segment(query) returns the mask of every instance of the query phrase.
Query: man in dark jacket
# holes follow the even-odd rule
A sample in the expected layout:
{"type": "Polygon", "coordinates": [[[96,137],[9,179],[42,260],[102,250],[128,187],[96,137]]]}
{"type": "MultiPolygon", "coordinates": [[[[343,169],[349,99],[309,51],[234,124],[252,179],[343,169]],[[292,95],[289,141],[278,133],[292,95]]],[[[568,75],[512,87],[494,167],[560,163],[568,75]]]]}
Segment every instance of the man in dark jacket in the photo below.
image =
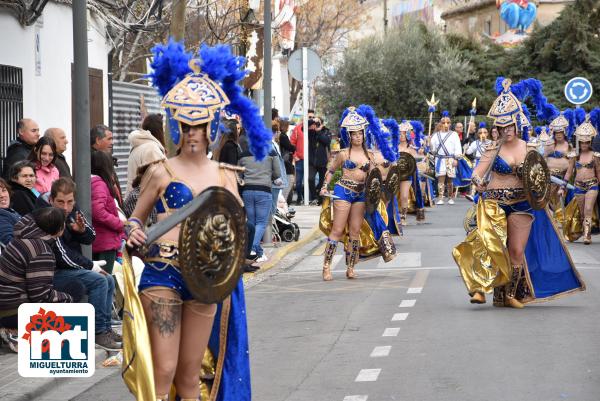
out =
{"type": "Polygon", "coordinates": [[[81,281],[86,288],[89,302],[95,307],[96,345],[111,351],[120,349],[122,338],[111,329],[111,314],[115,285],[113,277],[103,270],[101,261],[93,262],[82,254],[82,245],[91,245],[95,239],[95,232],[92,226],[85,218],[75,204],[75,184],[71,179],[64,177],[53,182],[50,193],[40,195],[37,201],[37,206],[41,208],[52,206],[60,209],[65,213],[66,219],[65,230],[52,247],[56,259],[57,269],[54,276],[54,284],[58,286],[75,279],[81,281]]]}
{"type": "Polygon", "coordinates": [[[16,140],[10,144],[6,151],[6,154],[3,166],[3,178],[9,181],[10,168],[19,161],[26,160],[34,146],[39,141],[40,132],[38,124],[32,119],[25,118],[20,120],[17,124],[18,136],[16,140]]]}
{"type": "Polygon", "coordinates": [[[329,156],[329,148],[331,141],[331,135],[329,129],[324,127],[320,118],[317,117],[309,121],[309,142],[308,146],[309,150],[309,188],[311,201],[317,200],[319,205],[321,203],[317,188],[321,188],[324,182],[329,156]],[[318,185],[314,184],[317,173],[319,176],[319,181],[318,185]]]}
{"type": "Polygon", "coordinates": [[[44,136],[51,138],[55,142],[57,154],[54,163],[57,168],[59,172],[60,177],[65,177],[72,178],[71,171],[69,166],[64,155],[65,150],[66,152],[67,144],[69,143],[65,133],[63,129],[57,128],[50,128],[45,131],[44,136]]]}

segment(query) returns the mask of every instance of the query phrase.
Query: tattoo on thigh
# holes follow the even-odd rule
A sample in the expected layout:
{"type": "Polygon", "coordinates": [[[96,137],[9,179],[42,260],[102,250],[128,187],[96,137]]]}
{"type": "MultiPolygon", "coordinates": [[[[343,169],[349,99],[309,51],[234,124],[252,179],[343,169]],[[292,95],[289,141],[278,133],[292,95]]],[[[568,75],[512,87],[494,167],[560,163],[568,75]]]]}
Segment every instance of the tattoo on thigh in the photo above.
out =
{"type": "Polygon", "coordinates": [[[152,320],[152,324],[157,327],[161,336],[165,337],[174,334],[176,328],[180,321],[181,311],[181,304],[173,304],[172,300],[164,298],[158,298],[151,303],[152,320]]]}

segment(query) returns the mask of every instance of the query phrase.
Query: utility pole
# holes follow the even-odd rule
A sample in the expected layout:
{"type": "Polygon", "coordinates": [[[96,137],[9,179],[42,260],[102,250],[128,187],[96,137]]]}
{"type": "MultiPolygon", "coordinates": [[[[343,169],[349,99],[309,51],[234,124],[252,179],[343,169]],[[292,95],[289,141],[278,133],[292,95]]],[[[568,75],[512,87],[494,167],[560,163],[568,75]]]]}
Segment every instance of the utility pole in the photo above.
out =
{"type": "MultiPolygon", "coordinates": [[[[272,109],[271,92],[272,60],[272,52],[271,48],[272,44],[271,35],[271,22],[272,18],[271,13],[271,0],[264,0],[264,8],[263,21],[264,19],[263,40],[263,107],[264,111],[263,120],[267,129],[272,130],[271,109],[272,109]]],[[[263,244],[271,244],[273,235],[271,227],[272,213],[271,214],[263,238],[263,244]]]]}
{"type": "MultiPolygon", "coordinates": [[[[73,52],[74,56],[73,85],[74,123],[73,134],[76,139],[74,143],[73,155],[78,155],[74,158],[74,176],[77,187],[76,196],[76,201],[86,218],[91,222],[91,163],[90,130],[89,83],[88,60],[87,19],[87,0],[72,1],[73,31],[73,52]]],[[[83,249],[83,254],[91,260],[91,247],[86,245],[83,249]]]]}
{"type": "Polygon", "coordinates": [[[180,41],[184,40],[185,34],[185,20],[186,4],[186,0],[173,0],[171,5],[172,15],[170,26],[170,34],[176,41],[180,41]]]}

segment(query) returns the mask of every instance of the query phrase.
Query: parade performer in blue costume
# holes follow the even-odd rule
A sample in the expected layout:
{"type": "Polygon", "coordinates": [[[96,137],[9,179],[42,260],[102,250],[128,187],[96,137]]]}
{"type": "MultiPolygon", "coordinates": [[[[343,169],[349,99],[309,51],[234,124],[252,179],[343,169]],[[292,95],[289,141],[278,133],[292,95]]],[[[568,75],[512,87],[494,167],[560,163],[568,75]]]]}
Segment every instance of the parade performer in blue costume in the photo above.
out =
{"type": "MultiPolygon", "coordinates": [[[[414,175],[407,180],[400,183],[400,190],[398,196],[401,209],[401,219],[402,225],[406,225],[406,220],[411,197],[411,191],[414,198],[414,209],[418,222],[424,221],[425,217],[424,209],[425,205],[421,184],[421,177],[417,168],[414,175]]],[[[399,126],[399,137],[397,149],[398,153],[404,152],[409,154],[417,160],[423,159],[422,151],[419,154],[419,146],[423,141],[423,134],[424,128],[422,123],[418,121],[403,121],[399,126]],[[410,135],[414,132],[414,138],[410,135]]]]}
{"type": "Polygon", "coordinates": [[[379,252],[385,262],[389,262],[394,258],[396,251],[394,243],[391,237],[392,230],[399,236],[401,232],[399,210],[394,195],[385,187],[388,174],[393,164],[397,161],[398,155],[394,148],[394,138],[391,132],[383,122],[376,115],[373,109],[369,106],[365,105],[361,105],[357,110],[359,114],[363,115],[369,123],[366,134],[367,138],[367,147],[373,155],[373,167],[379,170],[381,174],[383,184],[378,207],[372,212],[366,211],[365,215],[365,219],[368,224],[379,247],[379,252]],[[387,206],[391,204],[391,209],[387,206]]]}
{"type": "Polygon", "coordinates": [[[470,144],[465,153],[473,158],[475,168],[478,165],[480,160],[486,149],[491,143],[491,139],[488,139],[488,135],[487,126],[485,122],[480,122],[477,134],[477,139],[470,144]]]}
{"type": "MultiPolygon", "coordinates": [[[[147,325],[146,334],[140,326],[133,333],[124,325],[124,337],[142,338],[149,333],[150,349],[143,349],[138,342],[126,345],[124,352],[123,376],[130,390],[136,394],[138,400],[217,400],[228,401],[251,400],[250,373],[243,283],[240,279],[234,292],[221,304],[203,304],[194,299],[179,269],[179,225],[172,229],[154,243],[146,244],[145,222],[152,210],[156,209],[159,222],[192,201],[194,197],[210,187],[224,188],[232,194],[239,204],[234,207],[241,208],[242,203],[238,193],[238,167],[215,162],[207,158],[209,146],[218,139],[219,115],[223,110],[240,116],[248,137],[250,148],[257,159],[263,159],[271,147],[271,132],[264,127],[257,107],[246,97],[238,83],[246,74],[244,68],[245,60],[233,55],[229,46],[201,47],[197,59],[184,50],[183,44],[172,41],[153,49],[154,57],[150,79],[163,98],[162,104],[169,118],[170,134],[178,150],[176,156],[151,166],[143,178],[139,200],[127,224],[128,245],[134,247],[145,245],[145,266],[139,285],[140,298],[147,325]],[[207,359],[215,361],[213,386],[201,396],[200,377],[203,361],[207,359]],[[141,376],[152,378],[153,390],[140,396],[139,383],[141,376]],[[152,360],[145,366],[135,365],[137,359],[151,352],[152,360]]],[[[220,233],[228,227],[219,227],[220,233]]]]}
{"type": "Polygon", "coordinates": [[[438,198],[437,205],[444,205],[444,194],[446,189],[448,194],[448,204],[454,205],[453,194],[453,181],[456,177],[458,163],[462,158],[462,147],[458,133],[450,130],[451,121],[450,116],[448,111],[443,111],[440,123],[440,129],[432,135],[431,140],[430,149],[435,158],[435,174],[438,181],[438,198]]]}
{"type": "Polygon", "coordinates": [[[473,303],[486,303],[485,294],[494,291],[494,305],[522,308],[525,303],[548,300],[576,291],[585,290],[585,285],[577,272],[564,243],[546,209],[534,210],[528,202],[521,176],[524,172],[522,165],[528,152],[526,141],[518,137],[529,124],[520,100],[526,98],[531,88],[528,83],[522,82],[511,86],[510,80],[502,80],[501,92],[491,107],[488,117],[492,118],[500,133],[499,143],[487,149],[474,171],[472,180],[480,195],[477,206],[477,227],[471,231],[463,242],[454,248],[453,255],[473,303]],[[521,94],[522,98],[518,98],[515,92],[521,94]]]}
{"type": "MultiPolygon", "coordinates": [[[[576,142],[576,150],[570,152],[567,156],[569,160],[569,166],[563,180],[567,182],[574,177],[574,198],[566,208],[563,232],[570,241],[576,241],[582,234],[584,244],[589,245],[591,241],[592,220],[596,213],[597,217],[596,202],[598,194],[600,178],[600,153],[593,152],[591,146],[592,139],[598,134],[595,125],[600,127],[600,109],[595,109],[586,118],[585,122],[578,126],[575,132],[576,142]],[[593,116],[594,124],[590,121],[590,116],[593,116]]],[[[566,183],[558,191],[559,197],[564,194],[566,183]]]]}

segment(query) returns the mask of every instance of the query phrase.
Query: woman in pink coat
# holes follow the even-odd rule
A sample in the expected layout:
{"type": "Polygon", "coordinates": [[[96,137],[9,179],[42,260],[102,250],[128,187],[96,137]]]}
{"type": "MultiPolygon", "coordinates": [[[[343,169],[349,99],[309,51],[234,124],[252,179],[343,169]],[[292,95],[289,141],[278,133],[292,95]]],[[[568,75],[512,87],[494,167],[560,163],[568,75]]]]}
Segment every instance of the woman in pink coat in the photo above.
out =
{"type": "Polygon", "coordinates": [[[121,243],[124,233],[124,223],[119,217],[117,206],[115,200],[116,199],[112,156],[103,151],[93,151],[91,158],[91,179],[92,223],[96,232],[96,238],[92,245],[93,257],[94,261],[103,260],[107,263],[103,269],[112,274],[113,267],[117,252],[121,247],[121,243]]]}
{"type": "Polygon", "coordinates": [[[56,153],[57,155],[55,142],[50,138],[42,136],[32,150],[29,158],[35,165],[36,182],[34,188],[41,194],[43,194],[50,191],[52,183],[59,178],[59,171],[55,165],[56,153]]]}

